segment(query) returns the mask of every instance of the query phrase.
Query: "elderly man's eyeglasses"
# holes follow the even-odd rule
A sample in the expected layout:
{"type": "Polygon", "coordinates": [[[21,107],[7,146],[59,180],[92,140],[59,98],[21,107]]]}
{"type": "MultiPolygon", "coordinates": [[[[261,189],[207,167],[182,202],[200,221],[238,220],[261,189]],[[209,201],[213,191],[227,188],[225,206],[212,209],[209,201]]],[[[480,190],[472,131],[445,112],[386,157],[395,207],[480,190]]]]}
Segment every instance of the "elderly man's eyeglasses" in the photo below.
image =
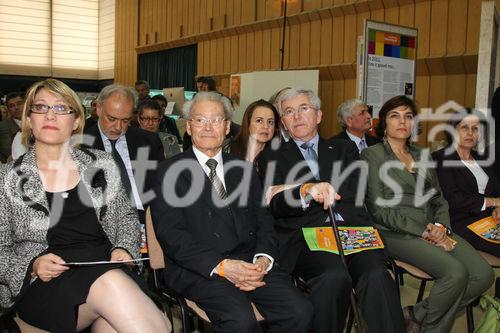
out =
{"type": "Polygon", "coordinates": [[[226,119],[222,117],[217,117],[212,119],[208,119],[203,117],[197,117],[190,119],[190,120],[195,127],[202,127],[206,126],[207,123],[209,123],[214,127],[220,127],[224,123],[226,119]]]}
{"type": "Polygon", "coordinates": [[[146,122],[151,122],[155,123],[160,121],[160,118],[158,117],[139,117],[141,121],[146,122]]]}
{"type": "Polygon", "coordinates": [[[76,111],[72,108],[66,105],[62,104],[58,104],[50,106],[45,104],[33,104],[30,109],[31,113],[42,114],[47,114],[49,110],[53,110],[54,114],[59,115],[65,115],[70,114],[75,112],[76,111]]]}
{"type": "Polygon", "coordinates": [[[307,105],[301,105],[296,109],[289,107],[284,109],[283,112],[283,116],[286,117],[291,117],[295,115],[296,114],[304,114],[309,112],[309,111],[315,109],[311,106],[307,105]]]}

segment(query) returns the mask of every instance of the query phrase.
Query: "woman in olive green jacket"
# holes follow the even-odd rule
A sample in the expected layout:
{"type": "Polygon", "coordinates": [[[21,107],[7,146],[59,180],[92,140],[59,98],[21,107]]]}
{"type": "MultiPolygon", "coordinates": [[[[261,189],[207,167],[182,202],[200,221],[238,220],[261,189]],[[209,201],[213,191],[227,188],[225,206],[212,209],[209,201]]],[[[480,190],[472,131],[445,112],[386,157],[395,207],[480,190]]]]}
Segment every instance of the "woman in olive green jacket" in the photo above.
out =
{"type": "Polygon", "coordinates": [[[417,108],[412,100],[404,96],[396,96],[385,103],[379,113],[379,130],[384,137],[384,141],[362,151],[361,158],[368,162],[369,169],[367,193],[365,203],[383,237],[389,257],[407,262],[425,271],[435,279],[428,298],[404,310],[408,328],[424,332],[450,332],[456,312],[483,293],[492,284],[494,275],[492,269],[466,241],[450,232],[449,223],[448,205],[442,194],[436,174],[427,151],[414,147],[409,141],[412,131],[417,108]]]}

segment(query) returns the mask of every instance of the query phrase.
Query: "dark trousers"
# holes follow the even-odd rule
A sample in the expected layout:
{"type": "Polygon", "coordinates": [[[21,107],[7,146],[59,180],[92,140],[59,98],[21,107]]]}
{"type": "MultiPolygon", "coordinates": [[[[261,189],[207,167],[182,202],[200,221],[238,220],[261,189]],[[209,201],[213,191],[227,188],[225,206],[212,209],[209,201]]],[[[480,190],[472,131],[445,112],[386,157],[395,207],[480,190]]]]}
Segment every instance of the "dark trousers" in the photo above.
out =
{"type": "MultiPolygon", "coordinates": [[[[259,311],[266,319],[267,332],[307,332],[313,317],[313,307],[304,295],[293,286],[290,276],[276,267],[271,270],[264,278],[266,285],[251,292],[244,292],[235,287],[232,283],[223,278],[217,277],[213,279],[208,279],[188,271],[184,270],[174,279],[181,279],[183,286],[182,290],[177,290],[185,297],[197,303],[207,314],[212,323],[214,332],[262,332],[261,326],[255,318],[251,303],[252,301],[259,311]]],[[[172,280],[170,285],[175,289],[175,280],[172,280]]]]}
{"type": "Polygon", "coordinates": [[[370,333],[380,332],[387,333],[396,333],[405,332],[405,326],[400,301],[394,281],[388,272],[385,265],[386,258],[383,250],[372,250],[346,256],[348,271],[343,264],[338,255],[321,251],[310,251],[305,244],[303,249],[298,257],[294,273],[303,278],[311,290],[310,299],[313,305],[315,313],[314,322],[314,328],[316,333],[342,332],[350,304],[350,291],[354,285],[358,304],[361,309],[361,313],[368,327],[370,333]]]}

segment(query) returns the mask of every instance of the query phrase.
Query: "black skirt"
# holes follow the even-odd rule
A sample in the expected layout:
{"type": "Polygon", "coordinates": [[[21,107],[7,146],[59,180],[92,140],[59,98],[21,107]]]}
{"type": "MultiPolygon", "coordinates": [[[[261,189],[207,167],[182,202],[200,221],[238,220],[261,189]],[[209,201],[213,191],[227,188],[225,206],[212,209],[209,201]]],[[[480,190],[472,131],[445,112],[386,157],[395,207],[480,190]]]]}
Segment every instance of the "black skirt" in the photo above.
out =
{"type": "MultiPolygon", "coordinates": [[[[121,269],[138,282],[138,276],[130,271],[129,267],[118,263],[117,265],[100,265],[71,268],[47,283],[36,278],[16,301],[15,308],[20,318],[31,325],[52,332],[75,332],[78,318],[78,307],[85,302],[92,284],[102,275],[111,269],[121,269]]],[[[67,262],[79,262],[109,260],[112,246],[100,224],[91,203],[90,197],[83,185],[66,192],[58,193],[47,193],[47,197],[51,211],[51,225],[47,234],[48,248],[47,253],[52,253],[57,255],[67,262]]]]}

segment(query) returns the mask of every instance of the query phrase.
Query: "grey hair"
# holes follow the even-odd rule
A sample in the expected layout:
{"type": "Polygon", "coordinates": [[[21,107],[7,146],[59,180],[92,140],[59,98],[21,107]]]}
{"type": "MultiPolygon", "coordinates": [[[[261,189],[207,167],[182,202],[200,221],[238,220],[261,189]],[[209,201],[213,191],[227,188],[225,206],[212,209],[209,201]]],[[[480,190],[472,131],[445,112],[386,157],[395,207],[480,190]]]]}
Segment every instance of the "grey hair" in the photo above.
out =
{"type": "Polygon", "coordinates": [[[317,95],[311,90],[296,88],[289,88],[283,90],[279,93],[275,102],[278,106],[278,110],[281,116],[283,112],[282,104],[289,99],[299,96],[305,96],[309,98],[312,107],[316,110],[321,110],[321,101],[317,95]]]}
{"type": "Polygon", "coordinates": [[[98,104],[102,105],[106,99],[112,95],[117,94],[121,95],[125,97],[129,100],[132,101],[134,106],[137,104],[137,99],[138,99],[136,91],[132,88],[121,85],[116,84],[112,84],[107,86],[102,89],[97,98],[98,104]]]}
{"type": "Polygon", "coordinates": [[[183,108],[183,117],[188,120],[192,118],[191,117],[192,111],[196,103],[204,101],[209,101],[218,103],[223,106],[224,114],[225,119],[231,121],[233,114],[233,107],[231,101],[225,96],[217,92],[197,92],[193,99],[184,103],[183,108]]]}
{"type": "Polygon", "coordinates": [[[340,125],[342,129],[346,129],[347,126],[345,122],[345,117],[348,117],[352,116],[352,112],[354,107],[358,105],[365,105],[365,104],[362,100],[358,99],[350,99],[340,104],[337,110],[337,116],[339,124],[340,125]]]}

